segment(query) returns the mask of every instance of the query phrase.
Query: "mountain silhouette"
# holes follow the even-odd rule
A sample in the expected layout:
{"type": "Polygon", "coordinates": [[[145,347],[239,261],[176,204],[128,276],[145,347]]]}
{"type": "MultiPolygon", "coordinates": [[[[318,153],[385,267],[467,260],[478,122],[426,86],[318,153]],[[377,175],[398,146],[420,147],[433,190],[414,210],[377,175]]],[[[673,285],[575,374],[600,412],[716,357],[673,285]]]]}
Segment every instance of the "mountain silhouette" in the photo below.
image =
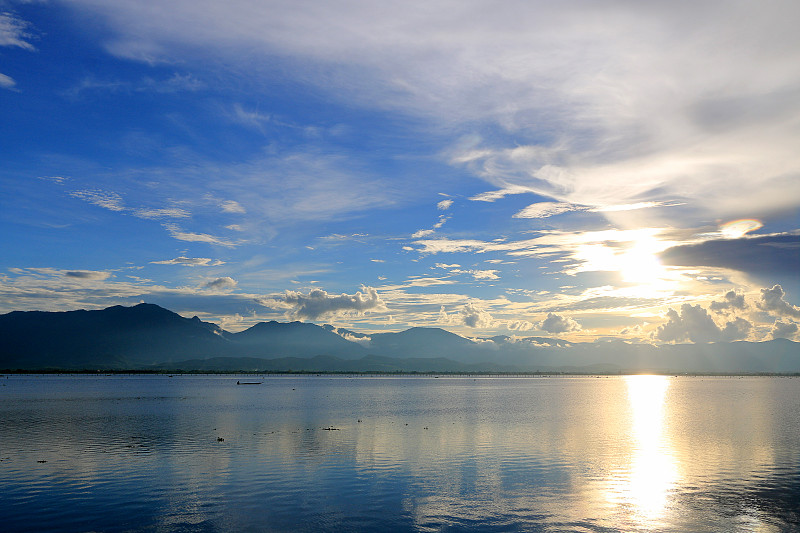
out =
{"type": "Polygon", "coordinates": [[[261,322],[241,332],[232,333],[196,317],[186,318],[156,305],[143,303],[131,307],[115,306],[101,310],[56,312],[16,311],[0,315],[0,369],[30,371],[47,370],[160,370],[211,371],[294,371],[459,372],[492,371],[590,372],[641,371],[719,373],[800,372],[800,344],[783,338],[770,341],[667,345],[633,344],[620,340],[586,343],[574,343],[556,338],[499,336],[469,339],[436,327],[414,327],[401,332],[364,334],[330,326],[299,322],[261,322]]]}

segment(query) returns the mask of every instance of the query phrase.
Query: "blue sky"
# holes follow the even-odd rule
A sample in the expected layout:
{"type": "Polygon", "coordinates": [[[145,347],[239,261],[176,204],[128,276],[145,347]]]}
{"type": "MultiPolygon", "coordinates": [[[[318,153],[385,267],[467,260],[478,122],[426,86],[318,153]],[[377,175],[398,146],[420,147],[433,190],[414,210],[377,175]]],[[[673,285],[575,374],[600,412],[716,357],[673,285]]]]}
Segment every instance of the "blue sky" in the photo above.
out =
{"type": "Polygon", "coordinates": [[[577,341],[688,342],[798,338],[800,289],[800,38],[795,27],[800,4],[785,2],[412,2],[396,5],[368,2],[171,1],[78,1],[0,2],[0,310],[66,310],[150,302],[239,331],[261,320],[304,320],[371,332],[435,325],[471,337],[496,335],[555,336],[577,341]]]}

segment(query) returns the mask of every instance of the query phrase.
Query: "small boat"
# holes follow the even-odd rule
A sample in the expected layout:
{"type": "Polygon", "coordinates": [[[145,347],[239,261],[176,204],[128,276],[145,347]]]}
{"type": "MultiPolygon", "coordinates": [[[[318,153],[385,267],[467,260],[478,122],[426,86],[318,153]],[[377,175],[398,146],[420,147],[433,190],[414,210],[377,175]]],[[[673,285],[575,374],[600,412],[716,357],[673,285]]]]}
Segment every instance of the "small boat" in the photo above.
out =
{"type": "Polygon", "coordinates": [[[261,382],[241,382],[237,380],[237,385],[259,385],[263,383],[261,382]]]}

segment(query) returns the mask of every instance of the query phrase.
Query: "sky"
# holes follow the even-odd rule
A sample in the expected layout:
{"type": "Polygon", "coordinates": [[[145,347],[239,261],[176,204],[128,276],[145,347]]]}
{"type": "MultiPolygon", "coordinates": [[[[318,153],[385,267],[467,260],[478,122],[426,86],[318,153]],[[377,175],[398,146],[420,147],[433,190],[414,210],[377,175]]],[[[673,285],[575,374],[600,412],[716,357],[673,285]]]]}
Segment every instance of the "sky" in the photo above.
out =
{"type": "Polygon", "coordinates": [[[577,342],[694,343],[800,337],[800,31],[800,4],[795,1],[434,1],[394,3],[358,1],[174,0],[0,1],[0,311],[92,309],[149,302],[238,331],[264,320],[300,320],[368,333],[437,326],[474,339],[496,335],[557,337],[577,342]]]}

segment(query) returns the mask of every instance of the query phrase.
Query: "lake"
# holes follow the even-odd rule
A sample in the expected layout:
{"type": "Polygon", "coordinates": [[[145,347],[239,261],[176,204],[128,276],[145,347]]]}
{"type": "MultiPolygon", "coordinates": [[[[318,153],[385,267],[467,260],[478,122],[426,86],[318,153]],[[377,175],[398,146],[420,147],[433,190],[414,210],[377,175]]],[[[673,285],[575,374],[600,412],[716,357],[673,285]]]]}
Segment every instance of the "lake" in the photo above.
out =
{"type": "Polygon", "coordinates": [[[396,376],[87,376],[13,375],[0,378],[0,527],[4,531],[573,531],[577,532],[652,531],[800,531],[800,378],[784,377],[558,376],[554,377],[396,376]],[[261,381],[261,385],[236,385],[237,381],[261,381]]]}

